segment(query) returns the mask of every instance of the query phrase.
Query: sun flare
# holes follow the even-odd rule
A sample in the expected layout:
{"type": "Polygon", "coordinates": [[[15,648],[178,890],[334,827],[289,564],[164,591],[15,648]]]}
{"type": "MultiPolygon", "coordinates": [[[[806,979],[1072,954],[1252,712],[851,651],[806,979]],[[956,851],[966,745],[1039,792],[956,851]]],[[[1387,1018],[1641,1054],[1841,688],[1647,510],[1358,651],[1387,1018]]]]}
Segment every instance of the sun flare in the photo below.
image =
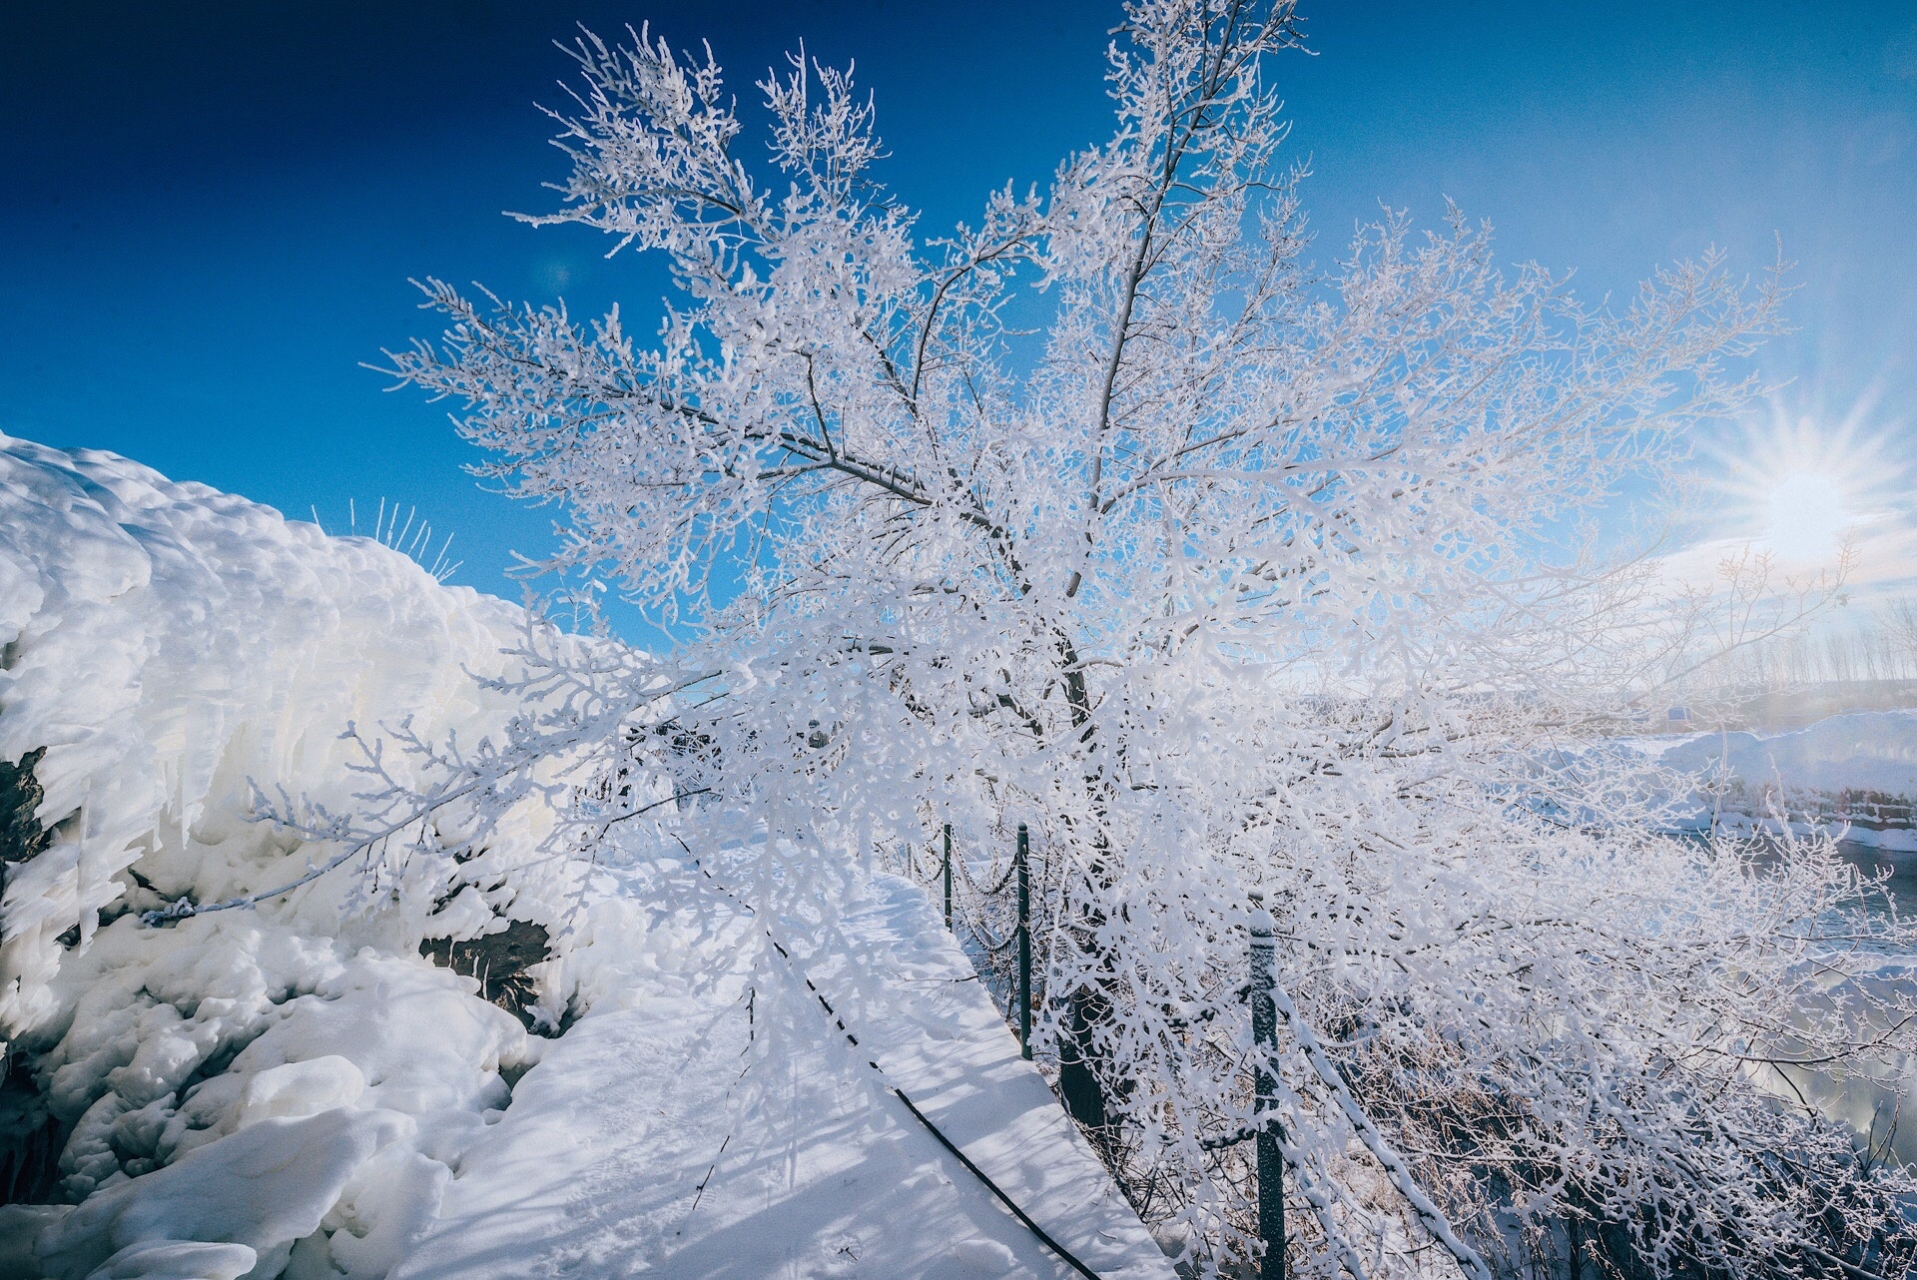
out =
{"type": "Polygon", "coordinates": [[[1863,403],[1835,420],[1795,411],[1774,400],[1769,414],[1746,425],[1731,442],[1710,452],[1719,469],[1716,484],[1724,498],[1725,536],[1746,540],[1789,565],[1805,568],[1834,566],[1844,550],[1865,535],[1875,512],[1897,505],[1897,490],[1904,467],[1888,453],[1883,435],[1861,429],[1871,406],[1863,403]]]}

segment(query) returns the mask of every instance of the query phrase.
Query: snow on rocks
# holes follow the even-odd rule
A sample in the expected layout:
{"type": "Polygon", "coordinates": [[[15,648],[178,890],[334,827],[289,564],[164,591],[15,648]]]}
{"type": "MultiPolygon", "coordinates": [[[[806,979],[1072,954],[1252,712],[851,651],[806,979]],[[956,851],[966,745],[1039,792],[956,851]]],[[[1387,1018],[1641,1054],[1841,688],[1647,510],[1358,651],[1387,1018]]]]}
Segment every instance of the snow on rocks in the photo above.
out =
{"type": "MultiPolygon", "coordinates": [[[[369,539],[329,537],[316,527],[200,485],[175,483],[118,456],[88,451],[67,453],[0,436],[0,760],[15,764],[36,749],[37,820],[54,838],[43,852],[7,867],[4,946],[0,950],[0,1036],[19,1036],[60,1016],[52,981],[69,951],[60,939],[88,942],[104,910],[144,896],[128,891],[141,879],[167,897],[185,892],[203,900],[288,880],[321,854],[250,820],[248,783],[348,806],[359,779],[346,769],[355,749],[338,736],[351,721],[371,729],[409,717],[435,737],[456,728],[470,739],[498,729],[515,710],[506,697],[488,694],[467,673],[507,670],[501,651],[521,637],[521,611],[466,589],[445,589],[408,558],[369,539]]],[[[322,934],[334,934],[351,877],[318,883],[288,902],[322,934]]]]}
{"type": "Polygon", "coordinates": [[[0,1213],[0,1229],[34,1230],[32,1275],[87,1277],[112,1252],[165,1240],[243,1245],[259,1255],[239,1270],[261,1277],[278,1275],[298,1245],[307,1252],[306,1276],[369,1279],[386,1275],[429,1224],[463,1151],[511,1099],[506,1077],[536,1062],[538,1045],[513,1016],[473,996],[474,982],[413,957],[344,948],[242,915],[189,920],[170,930],[133,929],[131,918],[106,928],[61,977],[83,988],[68,1031],[38,1063],[54,1117],[75,1115],[61,1161],[61,1192],[79,1205],[56,1217],[0,1213]]]}
{"type": "Polygon", "coordinates": [[[213,1143],[146,1177],[126,1181],[92,1197],[39,1236],[34,1249],[46,1274],[64,1280],[84,1280],[117,1254],[124,1270],[128,1254],[164,1242],[210,1242],[239,1246],[254,1255],[249,1271],[262,1253],[289,1257],[294,1242],[313,1234],[341,1196],[349,1179],[381,1149],[411,1131],[410,1119],[388,1112],[335,1108],[297,1119],[269,1118],[224,1141],[213,1143]]]}
{"type": "Polygon", "coordinates": [[[200,485],[175,483],[113,454],[59,451],[0,436],[0,760],[10,766],[11,803],[31,809],[7,827],[0,928],[0,1038],[38,1087],[8,1086],[9,1139],[34,1126],[58,1167],[11,1170],[16,1189],[61,1203],[0,1206],[0,1276],[385,1276],[431,1220],[463,1150],[511,1098],[507,1080],[535,1062],[539,1043],[513,1015],[476,997],[477,984],[418,955],[423,935],[466,937],[505,929],[508,915],[556,927],[571,887],[563,868],[511,883],[506,871],[538,841],[540,815],[520,812],[495,832],[497,849],[459,869],[463,890],[427,859],[328,876],[255,910],[202,915],[151,928],[138,915],[184,895],[198,902],[278,887],[335,853],[252,820],[252,785],[347,808],[357,787],[342,729],[411,721],[427,737],[495,735],[518,707],[472,677],[508,672],[522,612],[468,590],[443,587],[406,557],[369,539],[341,538],[200,485]],[[460,905],[450,918],[430,914],[445,899],[460,905]]]}

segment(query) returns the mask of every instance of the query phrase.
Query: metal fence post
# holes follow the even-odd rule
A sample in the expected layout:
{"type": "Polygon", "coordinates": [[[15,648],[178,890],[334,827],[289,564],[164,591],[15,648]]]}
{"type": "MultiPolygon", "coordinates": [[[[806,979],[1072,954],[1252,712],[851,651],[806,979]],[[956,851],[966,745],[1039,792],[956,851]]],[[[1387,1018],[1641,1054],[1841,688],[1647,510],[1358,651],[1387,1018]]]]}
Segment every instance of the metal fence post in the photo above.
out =
{"type": "MultiPolygon", "coordinates": [[[[1276,1012],[1272,992],[1275,982],[1274,921],[1264,906],[1263,893],[1252,892],[1249,920],[1250,948],[1250,993],[1253,1031],[1256,1050],[1254,1081],[1255,1104],[1260,1114],[1269,1116],[1276,1104],[1277,1083],[1271,1067],[1276,1047],[1276,1012]]],[[[1265,1245],[1259,1280],[1284,1280],[1286,1243],[1283,1201],[1283,1163],[1279,1144],[1283,1133],[1275,1117],[1258,1126],[1255,1138],[1259,1231],[1265,1245]]]]}
{"type": "Polygon", "coordinates": [[[1020,823],[1017,830],[1016,866],[1018,901],[1018,924],[1019,1006],[1020,1014],[1019,1033],[1023,1059],[1032,1059],[1031,1037],[1031,975],[1029,873],[1029,838],[1026,824],[1020,823]]]}
{"type": "Polygon", "coordinates": [[[953,908],[952,904],[953,892],[951,834],[951,825],[948,821],[943,827],[943,866],[944,918],[948,932],[953,928],[953,908]]]}

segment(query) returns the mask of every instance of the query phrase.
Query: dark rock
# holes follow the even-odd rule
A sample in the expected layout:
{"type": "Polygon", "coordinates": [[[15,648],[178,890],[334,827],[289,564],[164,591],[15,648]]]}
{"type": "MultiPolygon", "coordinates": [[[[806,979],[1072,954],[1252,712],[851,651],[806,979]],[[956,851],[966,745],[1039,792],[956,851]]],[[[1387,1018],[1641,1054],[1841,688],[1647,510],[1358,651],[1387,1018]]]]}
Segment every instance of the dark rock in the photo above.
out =
{"type": "Polygon", "coordinates": [[[40,1204],[53,1202],[60,1179],[59,1159],[67,1140],[67,1127],[51,1114],[44,1096],[22,1057],[15,1055],[3,1060],[7,1071],[0,1081],[0,1204],[40,1204]]]}
{"type": "Polygon", "coordinates": [[[530,1028],[534,1021],[528,1010],[535,1000],[534,981],[524,971],[548,958],[550,939],[547,930],[538,924],[514,920],[502,931],[467,940],[427,939],[420,944],[420,953],[440,965],[480,980],[482,998],[512,1013],[530,1028]]]}
{"type": "Polygon", "coordinates": [[[36,816],[36,810],[44,798],[44,793],[35,776],[35,768],[47,750],[42,747],[27,752],[17,765],[0,761],[0,862],[17,863],[28,861],[46,848],[51,841],[51,832],[42,828],[36,816]]]}

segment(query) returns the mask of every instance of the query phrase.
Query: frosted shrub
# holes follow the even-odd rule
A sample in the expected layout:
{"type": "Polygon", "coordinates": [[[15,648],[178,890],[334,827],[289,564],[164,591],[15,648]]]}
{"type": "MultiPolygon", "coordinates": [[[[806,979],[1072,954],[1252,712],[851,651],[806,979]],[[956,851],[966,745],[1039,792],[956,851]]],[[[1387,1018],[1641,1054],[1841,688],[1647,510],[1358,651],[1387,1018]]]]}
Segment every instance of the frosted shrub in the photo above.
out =
{"type": "Polygon", "coordinates": [[[962,853],[960,912],[982,938],[1005,924],[990,853],[1031,824],[1042,948],[1042,1056],[1143,1213],[1208,1276],[1252,1255],[1247,1125],[1253,1047],[1243,1000],[1246,890],[1263,888],[1277,916],[1281,994],[1294,1001],[1275,1059],[1303,1273],[1402,1274],[1578,1255],[1668,1274],[1901,1274],[1911,1243],[1893,1211],[1909,1180],[1856,1155],[1850,1136],[1793,1099],[1790,1063],[1841,1075],[1904,1043],[1907,999],[1853,982],[1905,927],[1857,923],[1858,884],[1825,847],[1795,844],[1761,868],[1734,849],[1668,840],[1620,757],[1585,751],[1687,642],[1683,613],[1662,607],[1641,549],[1605,556],[1590,521],[1626,482],[1656,488],[1683,454],[1690,424],[1735,409],[1749,388],[1725,368],[1777,325],[1778,288],[1740,283],[1715,256],[1661,270],[1621,308],[1588,309],[1541,268],[1497,269],[1488,232],[1452,210],[1434,233],[1393,212],[1360,231],[1330,270],[1312,267],[1270,59],[1299,43],[1291,6],[1140,0],[1111,50],[1112,140],[1063,160],[1046,192],[994,192],[976,222],[934,239],[877,184],[873,109],[842,72],[797,60],[759,85],[770,121],[770,166],[750,162],[718,67],[635,32],[626,46],[581,39],[576,104],[555,116],[572,167],[549,223],[580,223],[671,263],[679,297],[645,341],[615,311],[596,321],[425,284],[447,334],[391,357],[398,378],[460,405],[456,422],[514,494],[568,513],[554,574],[612,576],[655,621],[680,629],[669,721],[647,726],[664,668],[551,664],[579,714],[520,731],[488,761],[445,761],[462,778],[524,779],[544,752],[595,757],[599,785],[558,797],[583,845],[671,792],[712,791],[675,829],[695,852],[768,831],[739,893],[810,900],[828,938],[835,888],[861,858],[919,844],[950,820],[962,853]],[[1027,336],[1004,319],[1015,297],[1044,320],[1027,336]]]}

